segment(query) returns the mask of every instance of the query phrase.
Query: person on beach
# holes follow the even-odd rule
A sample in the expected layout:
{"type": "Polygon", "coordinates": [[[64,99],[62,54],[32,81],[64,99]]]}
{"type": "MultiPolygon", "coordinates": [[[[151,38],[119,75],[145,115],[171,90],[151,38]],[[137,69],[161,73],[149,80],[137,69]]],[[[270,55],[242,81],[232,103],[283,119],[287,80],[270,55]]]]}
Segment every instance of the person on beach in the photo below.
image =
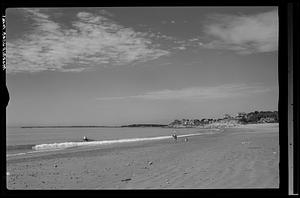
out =
{"type": "Polygon", "coordinates": [[[177,137],[176,132],[174,129],[173,132],[172,137],[173,137],[175,141],[177,141],[177,137]]]}
{"type": "Polygon", "coordinates": [[[88,139],[85,135],[83,138],[83,141],[88,141],[88,139]]]}

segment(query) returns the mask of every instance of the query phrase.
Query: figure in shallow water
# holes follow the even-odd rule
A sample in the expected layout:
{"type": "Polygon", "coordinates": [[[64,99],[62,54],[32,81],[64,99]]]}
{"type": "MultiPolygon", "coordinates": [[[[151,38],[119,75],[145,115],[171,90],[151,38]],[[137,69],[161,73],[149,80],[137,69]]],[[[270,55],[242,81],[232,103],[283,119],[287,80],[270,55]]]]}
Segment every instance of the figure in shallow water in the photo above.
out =
{"type": "Polygon", "coordinates": [[[173,137],[175,141],[177,141],[177,137],[176,132],[174,129],[173,132],[172,137],[173,137]]]}

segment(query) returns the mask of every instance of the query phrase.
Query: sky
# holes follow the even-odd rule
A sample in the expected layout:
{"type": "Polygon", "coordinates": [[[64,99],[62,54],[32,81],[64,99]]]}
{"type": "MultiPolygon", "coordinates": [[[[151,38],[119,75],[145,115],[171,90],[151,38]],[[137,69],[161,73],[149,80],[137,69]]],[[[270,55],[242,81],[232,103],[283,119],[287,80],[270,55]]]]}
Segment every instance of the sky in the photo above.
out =
{"type": "Polygon", "coordinates": [[[6,83],[11,98],[6,111],[7,126],[42,125],[114,125],[138,123],[159,123],[166,124],[175,119],[221,118],[226,113],[234,115],[240,112],[269,110],[274,111],[278,109],[278,7],[255,7],[131,7],[55,8],[10,8],[6,10],[6,83]]]}

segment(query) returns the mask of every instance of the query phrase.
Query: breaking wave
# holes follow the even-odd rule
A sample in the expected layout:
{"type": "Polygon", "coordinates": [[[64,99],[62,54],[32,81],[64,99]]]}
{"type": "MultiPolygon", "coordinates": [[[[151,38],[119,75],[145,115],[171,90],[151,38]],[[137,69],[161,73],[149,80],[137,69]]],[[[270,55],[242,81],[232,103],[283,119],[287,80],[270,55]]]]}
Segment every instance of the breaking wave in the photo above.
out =
{"type": "MultiPolygon", "coordinates": [[[[44,144],[36,145],[32,147],[35,150],[50,150],[55,149],[55,150],[59,149],[63,149],[75,147],[86,146],[91,146],[106,145],[120,143],[126,143],[143,141],[158,140],[169,139],[173,137],[171,136],[161,136],[157,137],[137,138],[124,139],[112,140],[95,141],[85,142],[68,142],[58,143],[44,144]]],[[[198,133],[182,135],[178,135],[178,138],[183,137],[193,136],[200,135],[208,134],[212,134],[214,132],[207,132],[205,133],[198,133]]]]}
{"type": "MultiPolygon", "coordinates": [[[[173,137],[169,135],[167,136],[150,137],[142,138],[133,138],[127,139],[107,140],[98,141],[78,142],[71,142],[53,143],[45,144],[33,145],[35,146],[30,145],[32,150],[28,152],[23,153],[9,154],[6,156],[14,156],[27,154],[45,151],[53,151],[67,149],[67,148],[84,147],[94,146],[107,145],[121,143],[139,142],[144,141],[161,140],[168,139],[172,139],[173,137]]],[[[214,134],[220,132],[220,130],[211,130],[208,132],[197,133],[181,135],[176,136],[179,138],[193,136],[205,135],[214,134]]],[[[30,146],[25,146],[27,148],[30,146]]],[[[21,147],[24,148],[24,146],[21,147]]]]}

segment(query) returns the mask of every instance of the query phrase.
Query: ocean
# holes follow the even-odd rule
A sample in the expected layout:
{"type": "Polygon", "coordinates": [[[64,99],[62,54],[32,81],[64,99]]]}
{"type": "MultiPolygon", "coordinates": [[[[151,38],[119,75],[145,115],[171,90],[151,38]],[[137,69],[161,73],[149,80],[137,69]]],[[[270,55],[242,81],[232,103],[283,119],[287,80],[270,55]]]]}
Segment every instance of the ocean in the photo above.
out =
{"type": "MultiPolygon", "coordinates": [[[[40,152],[84,146],[93,146],[105,144],[115,144],[124,142],[145,141],[165,139],[172,138],[173,129],[169,128],[144,127],[132,128],[75,128],[76,127],[68,128],[9,128],[8,126],[6,133],[6,146],[7,150],[6,152],[7,156],[21,155],[36,152],[40,152]],[[84,142],[82,137],[84,136],[93,141],[84,142]]],[[[179,137],[191,136],[196,135],[216,133],[216,131],[196,128],[182,128],[180,129],[175,129],[178,136],[179,137]]]]}

